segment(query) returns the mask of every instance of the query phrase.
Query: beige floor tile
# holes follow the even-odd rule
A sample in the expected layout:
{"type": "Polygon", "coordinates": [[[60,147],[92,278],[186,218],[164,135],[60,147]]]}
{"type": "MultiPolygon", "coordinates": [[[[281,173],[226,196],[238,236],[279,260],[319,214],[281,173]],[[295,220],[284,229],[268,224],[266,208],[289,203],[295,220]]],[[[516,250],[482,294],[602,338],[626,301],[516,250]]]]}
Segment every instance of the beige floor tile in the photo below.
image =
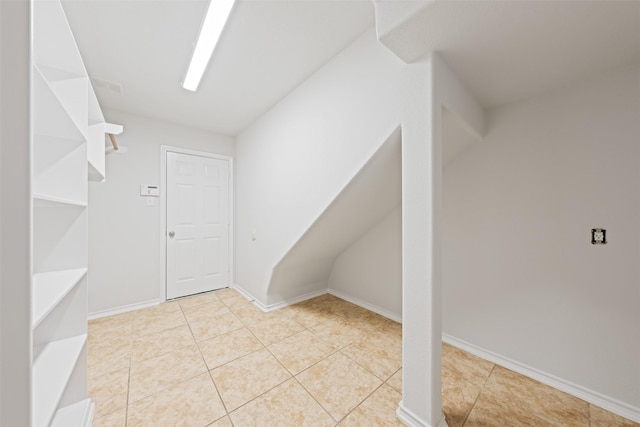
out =
{"type": "Polygon", "coordinates": [[[132,341],[129,327],[129,333],[123,332],[119,334],[115,333],[103,334],[89,334],[87,358],[88,366],[88,377],[103,375],[130,366],[131,350],[132,348],[131,343],[132,341]]]}
{"type": "Polygon", "coordinates": [[[282,426],[301,427],[305,426],[314,427],[331,426],[335,424],[333,420],[327,413],[295,379],[292,378],[241,407],[230,415],[235,426],[282,426]]]}
{"type": "Polygon", "coordinates": [[[173,386],[165,390],[129,405],[127,420],[127,427],[135,426],[164,425],[191,427],[189,426],[205,426],[217,420],[226,415],[226,411],[208,373],[204,373],[189,380],[173,386]]]}
{"type": "Polygon", "coordinates": [[[334,314],[314,309],[315,308],[298,304],[278,310],[282,313],[307,329],[321,324],[331,320],[338,320],[338,316],[334,314]]]}
{"type": "Polygon", "coordinates": [[[552,425],[583,426],[589,426],[589,408],[587,403],[577,398],[496,365],[486,383],[481,396],[498,401],[506,402],[512,410],[522,410],[552,425]]]}
{"type": "Polygon", "coordinates": [[[122,409],[103,416],[95,416],[92,423],[92,427],[125,427],[126,423],[126,409],[122,409]]]}
{"type": "Polygon", "coordinates": [[[269,317],[258,323],[248,326],[248,328],[266,347],[283,339],[291,336],[303,330],[304,328],[294,321],[284,316],[279,316],[277,317],[269,317]]]}
{"type": "Polygon", "coordinates": [[[462,427],[482,389],[478,386],[471,383],[463,379],[456,375],[451,375],[443,371],[442,380],[442,404],[448,427],[462,427]]]}
{"type": "Polygon", "coordinates": [[[210,321],[219,315],[231,313],[230,312],[229,308],[221,301],[216,296],[216,300],[197,305],[187,307],[183,308],[183,312],[186,318],[188,323],[193,323],[201,321],[210,321]]]}
{"type": "Polygon", "coordinates": [[[390,334],[385,334],[382,332],[376,332],[365,336],[362,340],[357,343],[349,345],[341,350],[347,356],[383,380],[387,380],[392,375],[402,366],[402,342],[401,338],[390,334]]]}
{"type": "Polygon", "coordinates": [[[339,425],[344,426],[403,426],[404,424],[397,418],[396,413],[399,403],[403,396],[388,385],[384,384],[379,388],[344,419],[339,425]]]}
{"type": "Polygon", "coordinates": [[[400,369],[394,373],[389,379],[387,379],[386,383],[400,393],[402,393],[402,369],[400,369]]]}
{"type": "Polygon", "coordinates": [[[180,304],[176,301],[168,301],[149,307],[145,308],[135,311],[136,317],[154,315],[161,313],[168,313],[181,310],[180,304]]]}
{"type": "Polygon", "coordinates": [[[252,305],[241,309],[234,310],[234,314],[242,321],[242,323],[247,326],[254,325],[272,317],[284,316],[277,312],[272,312],[266,313],[264,312],[254,305],[252,305]]]}
{"type": "Polygon", "coordinates": [[[326,301],[330,295],[326,294],[321,296],[306,300],[295,304],[289,307],[303,308],[310,311],[323,312],[328,313],[327,303],[326,301]]]}
{"type": "Polygon", "coordinates": [[[382,330],[395,333],[401,337],[402,335],[402,324],[394,320],[381,316],[382,318],[376,321],[377,324],[379,324],[379,328],[382,330]]]}
{"type": "Polygon", "coordinates": [[[640,427],[640,424],[617,415],[596,406],[589,404],[591,427],[640,427]]]}
{"type": "Polygon", "coordinates": [[[230,420],[230,419],[227,415],[219,420],[213,423],[206,427],[233,427],[233,425],[230,420]]]}
{"type": "Polygon", "coordinates": [[[125,325],[117,324],[113,325],[109,324],[102,324],[94,325],[90,324],[88,327],[88,334],[89,340],[94,340],[98,344],[104,341],[111,340],[117,337],[131,337],[133,320],[131,322],[125,325]]]}
{"type": "Polygon", "coordinates": [[[295,375],[323,359],[333,353],[335,349],[323,340],[306,330],[302,331],[269,346],[268,349],[283,365],[288,370],[295,375]]]}
{"type": "Polygon", "coordinates": [[[88,380],[88,395],[93,400],[96,405],[96,409],[95,416],[97,417],[121,410],[126,409],[129,377],[129,368],[123,368],[107,374],[94,377],[88,380]]]}
{"type": "Polygon", "coordinates": [[[213,369],[226,363],[230,362],[260,349],[264,347],[247,328],[243,328],[206,340],[199,342],[199,347],[209,370],[213,369]]]}
{"type": "Polygon", "coordinates": [[[216,296],[215,292],[208,292],[200,294],[183,298],[176,300],[179,304],[182,309],[189,308],[202,304],[211,302],[220,301],[220,299],[216,296]]]}
{"type": "Polygon", "coordinates": [[[323,339],[336,348],[342,348],[354,343],[359,342],[366,334],[367,332],[351,324],[344,319],[338,319],[336,320],[330,320],[310,328],[311,332],[323,339]]]}
{"type": "Polygon", "coordinates": [[[492,397],[485,394],[481,393],[463,427],[487,427],[498,426],[521,427],[554,427],[553,425],[537,417],[525,410],[511,406],[508,402],[499,401],[492,397]]]}
{"type": "Polygon", "coordinates": [[[250,307],[254,307],[254,304],[243,296],[239,294],[237,296],[224,298],[224,299],[221,298],[224,303],[231,311],[235,311],[245,309],[250,307]]]}
{"type": "Polygon", "coordinates": [[[494,364],[471,354],[446,343],[442,344],[442,365],[443,369],[447,369],[453,373],[458,375],[462,378],[478,386],[483,387],[493,368],[494,364]]]}
{"type": "Polygon", "coordinates": [[[121,369],[130,367],[130,350],[127,349],[116,353],[111,353],[106,357],[95,358],[89,357],[88,360],[88,377],[90,378],[110,373],[121,369]]]}
{"type": "Polygon", "coordinates": [[[250,354],[210,371],[215,383],[228,411],[232,411],[288,379],[290,375],[267,350],[263,349],[250,354]]]}
{"type": "Polygon", "coordinates": [[[150,395],[154,394],[178,383],[192,378],[207,371],[206,366],[196,345],[191,345],[163,355],[136,363],[132,363],[131,368],[129,398],[130,404],[150,395]]]}
{"type": "Polygon", "coordinates": [[[192,333],[198,343],[215,337],[244,327],[241,321],[232,313],[226,313],[213,317],[209,320],[203,320],[191,323],[189,323],[192,333]]]}
{"type": "Polygon", "coordinates": [[[92,335],[89,336],[87,357],[88,363],[88,373],[89,377],[101,375],[121,369],[129,366],[131,355],[132,342],[130,334],[114,335],[109,334],[109,338],[101,339],[92,335]]]}
{"type": "Polygon", "coordinates": [[[224,289],[220,289],[213,292],[216,296],[222,300],[235,297],[242,296],[239,292],[234,289],[230,288],[226,288],[224,289]]]}
{"type": "Polygon", "coordinates": [[[345,317],[348,320],[358,321],[364,325],[369,329],[376,329],[391,328],[395,325],[397,325],[397,323],[383,316],[373,312],[363,309],[360,311],[356,311],[348,313],[345,317]]]}
{"type": "Polygon", "coordinates": [[[188,326],[184,325],[176,328],[168,329],[139,337],[134,340],[132,346],[132,363],[134,363],[156,357],[176,350],[183,347],[195,344],[194,339],[188,326]]]}
{"type": "Polygon", "coordinates": [[[381,326],[381,330],[391,333],[395,334],[398,336],[402,337],[402,324],[389,319],[388,318],[388,322],[387,322],[381,326]]]}
{"type": "Polygon", "coordinates": [[[96,330],[90,326],[88,334],[88,350],[90,354],[97,358],[101,355],[105,356],[110,353],[114,353],[120,350],[126,349],[130,346],[132,339],[132,327],[122,327],[96,330]]]}
{"type": "MultiPolygon", "coordinates": [[[[205,425],[217,427],[252,425],[331,425],[341,420],[341,425],[375,426],[397,424],[395,414],[402,387],[401,350],[402,325],[328,294],[270,313],[264,313],[234,289],[226,289],[166,303],[141,310],[89,321],[88,381],[89,395],[98,405],[93,426],[125,427],[129,402],[129,425],[205,425]],[[233,414],[227,417],[222,401],[233,414]]],[[[493,364],[449,345],[443,344],[443,408],[449,427],[527,426],[636,427],[640,425],[493,364]]]]}
{"type": "Polygon", "coordinates": [[[165,312],[159,311],[149,311],[144,314],[137,315],[133,323],[133,337],[136,338],[164,330],[178,327],[186,324],[185,318],[181,310],[174,310],[165,312]]]}
{"type": "Polygon", "coordinates": [[[381,380],[341,353],[336,353],[332,355],[299,374],[296,377],[311,394],[329,413],[336,422],[340,420],[365,399],[382,384],[381,380]]]}
{"type": "Polygon", "coordinates": [[[89,329],[95,328],[99,329],[104,328],[118,329],[124,327],[131,327],[136,311],[131,311],[125,313],[93,319],[88,321],[89,329]]]}
{"type": "Polygon", "coordinates": [[[336,297],[332,298],[325,298],[319,305],[320,308],[329,312],[346,318],[356,319],[364,315],[367,310],[363,308],[336,297]]]}

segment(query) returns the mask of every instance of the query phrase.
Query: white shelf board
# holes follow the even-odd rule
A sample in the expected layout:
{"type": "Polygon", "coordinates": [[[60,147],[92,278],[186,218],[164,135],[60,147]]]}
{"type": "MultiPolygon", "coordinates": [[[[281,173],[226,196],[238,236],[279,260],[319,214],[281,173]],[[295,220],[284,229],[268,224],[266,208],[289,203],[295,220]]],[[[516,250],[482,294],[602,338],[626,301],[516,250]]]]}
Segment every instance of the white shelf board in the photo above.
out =
{"type": "Polygon", "coordinates": [[[81,78],[86,76],[79,74],[77,74],[68,71],[55,68],[40,64],[35,64],[35,65],[47,82],[51,83],[59,81],[81,78]]]}
{"type": "Polygon", "coordinates": [[[50,427],[67,427],[71,426],[84,427],[90,427],[91,425],[95,409],[95,405],[89,398],[59,409],[56,413],[50,427]]]}
{"type": "Polygon", "coordinates": [[[33,406],[34,410],[33,421],[33,426],[48,426],[56,411],[61,398],[66,388],[75,366],[87,341],[87,335],[84,334],[70,338],[51,342],[44,347],[33,364],[33,406]]]}
{"type": "Polygon", "coordinates": [[[33,295],[32,302],[33,306],[32,315],[32,327],[35,329],[40,323],[62,300],[81,280],[87,274],[87,268],[80,268],[76,269],[64,270],[34,274],[33,279],[33,295]]]}
{"type": "Polygon", "coordinates": [[[110,123],[105,123],[105,132],[110,134],[117,135],[121,134],[123,131],[123,127],[124,126],[110,123]]]}
{"type": "Polygon", "coordinates": [[[66,207],[64,206],[86,207],[88,206],[87,202],[74,200],[60,197],[42,194],[38,193],[33,193],[33,199],[34,207],[66,207]]]}

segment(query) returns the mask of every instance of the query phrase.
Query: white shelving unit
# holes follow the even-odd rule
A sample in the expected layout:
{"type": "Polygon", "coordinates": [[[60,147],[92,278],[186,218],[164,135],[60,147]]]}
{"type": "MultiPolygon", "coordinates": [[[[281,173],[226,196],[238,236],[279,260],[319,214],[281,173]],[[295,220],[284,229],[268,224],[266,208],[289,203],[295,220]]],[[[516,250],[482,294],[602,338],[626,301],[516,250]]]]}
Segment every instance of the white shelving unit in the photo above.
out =
{"type": "Polygon", "coordinates": [[[32,317],[32,379],[31,424],[35,427],[59,426],[70,427],[91,425],[94,407],[87,395],[87,322],[88,210],[88,179],[103,181],[105,177],[105,132],[107,127],[61,4],[59,0],[32,0],[32,122],[31,127],[32,159],[32,285],[31,291],[32,317]]]}

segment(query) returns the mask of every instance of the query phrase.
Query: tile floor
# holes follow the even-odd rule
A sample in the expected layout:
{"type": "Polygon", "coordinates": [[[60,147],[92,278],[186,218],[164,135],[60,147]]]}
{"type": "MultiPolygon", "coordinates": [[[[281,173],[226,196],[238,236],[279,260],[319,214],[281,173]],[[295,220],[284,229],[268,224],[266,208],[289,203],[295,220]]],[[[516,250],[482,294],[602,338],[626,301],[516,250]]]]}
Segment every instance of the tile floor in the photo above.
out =
{"type": "MultiPolygon", "coordinates": [[[[401,397],[401,325],[328,294],[266,315],[234,290],[225,289],[132,312],[91,321],[89,325],[89,395],[97,404],[94,426],[333,426],[386,426],[401,425],[394,415],[401,397]]],[[[443,406],[449,427],[504,426],[640,426],[589,404],[448,345],[443,346],[443,406]]]]}

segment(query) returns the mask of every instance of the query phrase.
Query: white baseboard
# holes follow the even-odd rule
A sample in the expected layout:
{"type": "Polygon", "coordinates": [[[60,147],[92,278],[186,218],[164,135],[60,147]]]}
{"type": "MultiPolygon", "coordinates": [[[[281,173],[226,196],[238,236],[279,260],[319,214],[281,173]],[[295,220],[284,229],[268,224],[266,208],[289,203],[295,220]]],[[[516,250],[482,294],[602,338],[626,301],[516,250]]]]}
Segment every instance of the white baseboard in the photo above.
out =
{"type": "Polygon", "coordinates": [[[87,407],[86,407],[83,421],[82,425],[85,427],[91,427],[94,419],[96,406],[94,402],[87,398],[88,402],[87,407]]]}
{"type": "Polygon", "coordinates": [[[113,315],[120,314],[132,311],[157,305],[163,301],[157,300],[152,300],[150,301],[123,306],[111,309],[94,312],[88,314],[88,319],[91,320],[104,317],[113,315]]]}
{"type": "Polygon", "coordinates": [[[402,316],[388,311],[379,307],[334,289],[328,289],[328,293],[359,306],[368,310],[374,312],[392,320],[399,323],[402,323],[402,316]]]}
{"type": "Polygon", "coordinates": [[[296,297],[284,300],[280,302],[272,304],[266,305],[252,296],[251,294],[242,288],[238,284],[234,284],[232,287],[244,296],[250,301],[264,312],[268,312],[276,310],[301,302],[327,293],[327,289],[323,289],[315,291],[296,297]]]}
{"type": "Polygon", "coordinates": [[[257,301],[252,295],[237,284],[233,284],[229,287],[237,291],[248,300],[255,303],[257,301]]]}
{"type": "Polygon", "coordinates": [[[445,342],[491,362],[533,379],[576,397],[611,412],[636,422],[640,422],[640,408],[625,403],[547,373],[495,353],[476,346],[463,340],[458,339],[447,334],[443,334],[441,339],[445,342]]]}
{"type": "Polygon", "coordinates": [[[328,293],[337,297],[383,316],[399,323],[403,322],[401,316],[359,299],[334,289],[329,289],[325,288],[314,291],[292,298],[287,299],[273,304],[268,305],[264,304],[236,283],[231,286],[264,312],[268,312],[276,310],[310,299],[323,295],[328,293]]]}
{"type": "Polygon", "coordinates": [[[431,425],[419,417],[414,413],[408,409],[404,406],[403,401],[401,401],[396,411],[397,416],[406,426],[413,427],[448,427],[444,415],[442,417],[440,421],[435,425],[431,425]]]}

